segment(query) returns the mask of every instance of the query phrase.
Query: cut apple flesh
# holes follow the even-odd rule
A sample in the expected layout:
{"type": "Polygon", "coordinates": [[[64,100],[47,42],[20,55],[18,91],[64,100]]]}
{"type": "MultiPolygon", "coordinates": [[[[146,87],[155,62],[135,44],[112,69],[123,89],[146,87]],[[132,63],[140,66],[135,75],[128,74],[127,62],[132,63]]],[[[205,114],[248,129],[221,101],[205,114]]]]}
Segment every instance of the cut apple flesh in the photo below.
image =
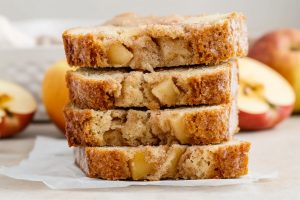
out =
{"type": "Polygon", "coordinates": [[[25,90],[21,87],[15,84],[5,81],[0,80],[0,109],[3,110],[5,109],[11,113],[26,114],[34,112],[37,108],[37,105],[35,100],[32,95],[25,90]]]}
{"type": "Polygon", "coordinates": [[[247,58],[243,58],[238,60],[240,80],[239,99],[238,103],[239,109],[247,112],[254,113],[263,113],[267,111],[275,105],[278,106],[288,106],[294,104],[295,95],[292,88],[286,80],[278,73],[267,66],[259,62],[252,59],[247,58]]]}
{"type": "Polygon", "coordinates": [[[263,95],[264,91],[264,87],[263,86],[256,87],[258,88],[253,87],[253,84],[248,83],[243,81],[244,80],[240,80],[239,95],[239,100],[238,105],[239,103],[239,108],[242,108],[242,110],[247,110],[248,112],[255,113],[265,112],[269,110],[270,106],[270,103],[265,99],[263,95]]]}
{"type": "Polygon", "coordinates": [[[4,105],[5,103],[11,100],[11,97],[8,95],[3,93],[1,94],[0,92],[0,106],[4,105]]]}

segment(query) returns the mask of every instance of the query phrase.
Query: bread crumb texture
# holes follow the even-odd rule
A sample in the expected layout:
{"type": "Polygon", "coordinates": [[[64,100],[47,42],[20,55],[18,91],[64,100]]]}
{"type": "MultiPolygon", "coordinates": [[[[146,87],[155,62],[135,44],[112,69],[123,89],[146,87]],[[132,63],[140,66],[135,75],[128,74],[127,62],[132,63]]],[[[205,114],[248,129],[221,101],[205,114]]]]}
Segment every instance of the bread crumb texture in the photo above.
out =
{"type": "Polygon", "coordinates": [[[150,146],[128,147],[79,147],[75,148],[75,161],[80,168],[90,177],[111,180],[147,180],[176,179],[201,179],[218,178],[236,178],[248,174],[248,153],[251,145],[247,142],[231,141],[226,143],[217,145],[197,146],[187,146],[174,144],[170,146],[150,146]]]}
{"type": "Polygon", "coordinates": [[[74,71],[69,71],[66,76],[67,85],[69,90],[70,101],[78,107],[83,109],[87,108],[99,110],[104,110],[116,108],[141,107],[145,107],[149,109],[159,109],[165,107],[180,106],[213,105],[230,103],[232,99],[236,96],[236,89],[238,84],[236,64],[236,60],[231,60],[230,62],[215,66],[204,67],[202,66],[194,66],[188,69],[180,68],[169,70],[162,70],[150,73],[145,73],[137,71],[127,72],[123,70],[105,70],[81,69],[74,71]]]}
{"type": "Polygon", "coordinates": [[[82,28],[77,28],[66,30],[63,34],[64,47],[68,63],[72,66],[100,68],[107,67],[129,67],[136,69],[150,71],[158,67],[186,66],[198,64],[216,64],[225,62],[234,57],[239,57],[246,56],[248,51],[247,29],[245,22],[245,17],[239,13],[232,12],[227,14],[215,15],[189,16],[143,17],[132,14],[128,14],[120,15],[105,24],[101,26],[82,28]]]}

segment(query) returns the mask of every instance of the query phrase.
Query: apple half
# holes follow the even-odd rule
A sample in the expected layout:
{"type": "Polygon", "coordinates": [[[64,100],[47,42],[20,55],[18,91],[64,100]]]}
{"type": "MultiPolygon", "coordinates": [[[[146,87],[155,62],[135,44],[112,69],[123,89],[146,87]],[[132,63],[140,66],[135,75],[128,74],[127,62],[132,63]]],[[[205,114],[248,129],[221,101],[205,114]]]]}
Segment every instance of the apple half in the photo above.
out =
{"type": "Polygon", "coordinates": [[[32,119],[37,109],[37,104],[34,98],[30,93],[20,86],[7,81],[0,80],[0,138],[12,136],[20,132],[25,129],[32,119]]]}
{"type": "Polygon", "coordinates": [[[278,73],[264,64],[251,58],[242,58],[238,60],[240,85],[239,88],[238,97],[239,119],[239,125],[242,130],[259,130],[271,128],[273,127],[288,117],[292,112],[295,101],[295,94],[289,83],[278,73]]]}

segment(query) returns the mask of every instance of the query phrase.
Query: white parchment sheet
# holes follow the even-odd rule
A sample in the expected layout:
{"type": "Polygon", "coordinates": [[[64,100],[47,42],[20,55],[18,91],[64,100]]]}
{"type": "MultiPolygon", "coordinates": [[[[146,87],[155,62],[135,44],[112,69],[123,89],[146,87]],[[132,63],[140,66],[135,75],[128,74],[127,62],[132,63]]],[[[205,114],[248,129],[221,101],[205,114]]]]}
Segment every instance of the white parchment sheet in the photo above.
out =
{"type": "Polygon", "coordinates": [[[72,149],[68,147],[66,140],[43,137],[40,136],[36,138],[35,145],[28,158],[22,161],[19,165],[11,167],[0,167],[0,174],[2,174],[12,178],[33,181],[40,181],[42,182],[52,189],[73,189],[102,188],[125,187],[135,185],[145,185],[168,186],[221,186],[228,185],[243,184],[273,179],[277,177],[277,172],[259,173],[250,172],[248,175],[238,179],[217,179],[195,180],[175,180],[153,181],[110,181],[88,178],[84,174],[74,163],[72,149]]]}

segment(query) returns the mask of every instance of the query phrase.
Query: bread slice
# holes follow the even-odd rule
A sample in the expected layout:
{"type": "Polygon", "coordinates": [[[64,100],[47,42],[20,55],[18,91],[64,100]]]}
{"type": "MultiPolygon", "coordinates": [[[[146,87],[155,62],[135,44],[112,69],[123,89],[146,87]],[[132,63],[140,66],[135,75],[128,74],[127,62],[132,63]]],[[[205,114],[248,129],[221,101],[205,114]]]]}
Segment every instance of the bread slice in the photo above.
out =
{"type": "Polygon", "coordinates": [[[229,142],[217,145],[195,146],[189,146],[174,144],[170,146],[166,145],[156,146],[122,147],[79,147],[75,148],[75,161],[88,177],[112,180],[152,180],[152,181],[164,179],[205,179],[236,178],[248,174],[248,154],[250,147],[250,143],[233,140],[229,142]]]}
{"type": "Polygon", "coordinates": [[[145,73],[138,71],[134,71],[128,72],[121,70],[116,71],[98,70],[84,68],[68,72],[66,78],[69,91],[70,100],[79,108],[87,108],[100,110],[104,110],[123,107],[146,107],[149,109],[158,109],[162,107],[167,107],[183,105],[204,105],[223,104],[230,103],[233,97],[236,96],[238,81],[238,74],[235,60],[230,62],[215,66],[205,67],[196,67],[187,69],[183,68],[179,68],[159,71],[150,73],[145,73]]]}
{"type": "Polygon", "coordinates": [[[148,70],[151,71],[155,68],[164,66],[165,67],[200,64],[216,64],[227,61],[233,57],[246,56],[248,50],[247,31],[245,22],[245,18],[242,14],[233,12],[234,13],[212,15],[192,16],[143,17],[132,14],[123,14],[116,17],[105,25],[92,27],[80,28],[75,28],[67,30],[63,33],[63,37],[65,52],[68,62],[71,66],[88,67],[130,67],[134,69],[148,70]]]}
{"type": "Polygon", "coordinates": [[[97,111],[90,109],[79,109],[71,105],[67,106],[64,110],[66,122],[66,136],[68,140],[69,146],[128,146],[151,145],[162,145],[176,143],[194,145],[213,144],[217,144],[231,139],[234,133],[238,132],[238,120],[236,103],[220,105],[196,107],[141,111],[142,110],[117,110],[97,111]]]}

